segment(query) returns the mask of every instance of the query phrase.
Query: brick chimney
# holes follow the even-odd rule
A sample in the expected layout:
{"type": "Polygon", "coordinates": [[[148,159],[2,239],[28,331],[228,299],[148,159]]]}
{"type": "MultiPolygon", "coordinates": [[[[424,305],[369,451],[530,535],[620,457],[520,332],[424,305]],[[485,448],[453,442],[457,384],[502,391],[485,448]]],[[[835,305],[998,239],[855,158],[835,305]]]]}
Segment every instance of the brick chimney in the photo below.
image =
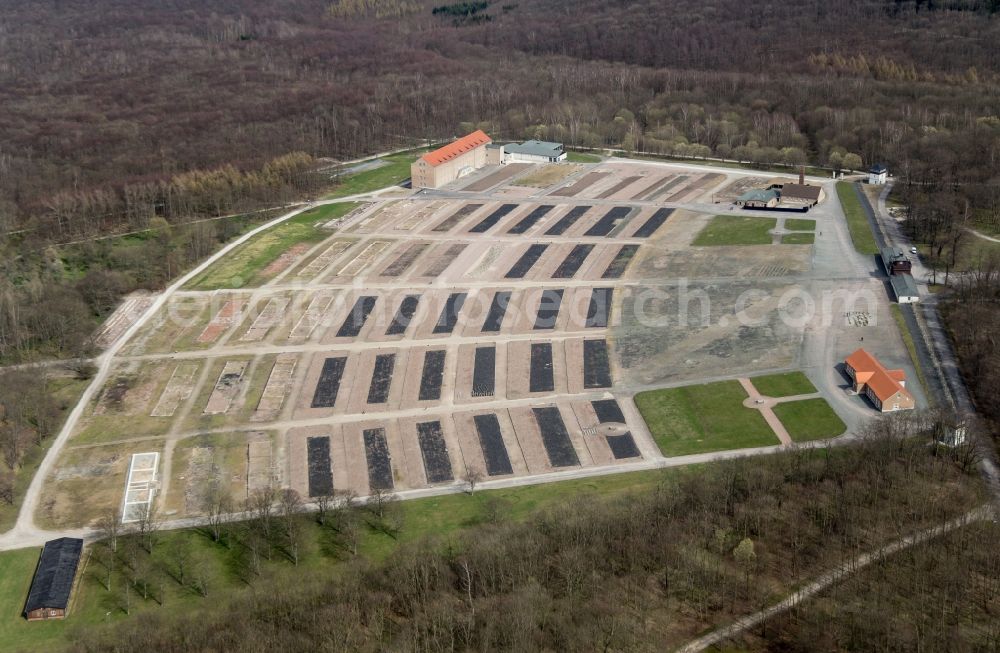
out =
{"type": "Polygon", "coordinates": [[[798,182],[800,185],[804,185],[804,166],[800,166],[799,177],[798,182]]]}

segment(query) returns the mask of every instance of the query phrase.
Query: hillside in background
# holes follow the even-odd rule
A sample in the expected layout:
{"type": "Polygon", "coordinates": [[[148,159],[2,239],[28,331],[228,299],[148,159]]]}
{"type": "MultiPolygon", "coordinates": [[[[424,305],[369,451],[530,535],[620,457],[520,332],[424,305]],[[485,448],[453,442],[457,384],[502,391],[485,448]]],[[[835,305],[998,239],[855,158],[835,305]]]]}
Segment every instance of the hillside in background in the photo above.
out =
{"type": "MultiPolygon", "coordinates": [[[[229,164],[248,170],[291,151],[344,159],[424,138],[450,137],[476,123],[503,137],[545,136],[575,145],[839,165],[847,153],[859,155],[863,164],[882,159],[915,174],[977,179],[988,175],[978,168],[996,154],[1000,26],[988,2],[921,3],[860,0],[796,3],[679,0],[671,3],[572,1],[435,3],[393,0],[292,0],[278,4],[254,0],[152,2],[15,0],[0,14],[0,98],[6,113],[0,133],[0,229],[34,222],[55,230],[67,199],[102,191],[121,196],[127,187],[166,181],[182,173],[229,164]]],[[[158,211],[153,195],[130,219],[136,223],[158,211]]]]}

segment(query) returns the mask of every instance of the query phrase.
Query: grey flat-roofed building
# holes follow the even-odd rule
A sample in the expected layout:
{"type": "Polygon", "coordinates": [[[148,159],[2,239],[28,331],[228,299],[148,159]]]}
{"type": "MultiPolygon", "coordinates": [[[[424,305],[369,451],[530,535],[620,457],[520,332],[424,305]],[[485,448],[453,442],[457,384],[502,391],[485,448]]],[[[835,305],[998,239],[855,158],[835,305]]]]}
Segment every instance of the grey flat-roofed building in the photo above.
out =
{"type": "Polygon", "coordinates": [[[68,610],[70,598],[83,546],[83,540],[75,538],[59,538],[46,543],[41,554],[23,611],[24,617],[29,620],[60,619],[65,617],[68,610]]]}
{"type": "Polygon", "coordinates": [[[895,274],[890,277],[890,282],[895,296],[898,303],[914,303],[919,301],[919,295],[916,283],[912,276],[908,274],[895,274]]]}
{"type": "Polygon", "coordinates": [[[567,156],[561,143],[547,142],[535,140],[529,140],[524,142],[504,145],[505,162],[556,162],[564,160],[567,156]]]}
{"type": "Polygon", "coordinates": [[[774,189],[751,189],[738,197],[735,201],[735,205],[750,208],[773,208],[778,204],[779,198],[778,192],[774,189]]]}

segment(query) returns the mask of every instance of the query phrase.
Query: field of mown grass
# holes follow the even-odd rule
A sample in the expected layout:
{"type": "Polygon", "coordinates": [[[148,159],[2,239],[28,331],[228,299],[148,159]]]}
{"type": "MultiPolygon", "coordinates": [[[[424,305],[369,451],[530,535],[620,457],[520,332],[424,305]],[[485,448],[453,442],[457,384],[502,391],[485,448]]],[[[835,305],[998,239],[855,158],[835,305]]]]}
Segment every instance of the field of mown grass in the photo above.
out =
{"type": "Polygon", "coordinates": [[[846,429],[846,425],[836,414],[824,398],[814,398],[777,404],[774,408],[774,412],[785,427],[793,441],[798,442],[831,438],[843,434],[846,429]]]}
{"type": "Polygon", "coordinates": [[[672,456],[773,445],[780,443],[758,410],[744,407],[742,403],[748,396],[738,381],[734,380],[641,392],[635,396],[635,402],[655,441],[664,455],[672,456]]]}
{"type": "Polygon", "coordinates": [[[693,241],[693,246],[722,246],[771,244],[773,238],[769,232],[775,228],[777,219],[771,218],[751,217],[728,215],[716,215],[702,230],[693,241]]]}
{"type": "Polygon", "coordinates": [[[405,153],[388,156],[380,159],[389,163],[376,168],[345,176],[337,180],[332,190],[323,197],[326,199],[334,199],[362,193],[370,192],[391,186],[400,184],[410,178],[410,166],[425,150],[417,152],[405,153]]]}
{"type": "Polygon", "coordinates": [[[837,193],[844,211],[852,241],[856,250],[862,254],[874,255],[878,253],[878,247],[867,216],[851,182],[841,182],[837,183],[837,193]]]}
{"type": "Polygon", "coordinates": [[[797,245],[810,245],[814,244],[815,238],[815,233],[792,233],[783,235],[781,241],[782,244],[797,245]]]}
{"type": "Polygon", "coordinates": [[[811,231],[815,230],[816,221],[811,219],[789,218],[784,221],[784,229],[791,231],[811,231]]]}
{"type": "Polygon", "coordinates": [[[579,152],[568,151],[566,161],[572,163],[596,163],[602,160],[601,156],[579,152]]]}
{"type": "Polygon", "coordinates": [[[755,388],[763,395],[776,398],[790,396],[815,393],[817,390],[810,380],[800,371],[754,377],[750,379],[755,388]]]}
{"type": "Polygon", "coordinates": [[[357,204],[349,202],[344,202],[317,206],[257,235],[190,281],[186,287],[193,290],[212,290],[231,288],[255,287],[268,280],[271,275],[266,275],[263,270],[289,249],[300,244],[314,244],[329,237],[332,233],[319,227],[324,223],[347,213],[357,204]]]}

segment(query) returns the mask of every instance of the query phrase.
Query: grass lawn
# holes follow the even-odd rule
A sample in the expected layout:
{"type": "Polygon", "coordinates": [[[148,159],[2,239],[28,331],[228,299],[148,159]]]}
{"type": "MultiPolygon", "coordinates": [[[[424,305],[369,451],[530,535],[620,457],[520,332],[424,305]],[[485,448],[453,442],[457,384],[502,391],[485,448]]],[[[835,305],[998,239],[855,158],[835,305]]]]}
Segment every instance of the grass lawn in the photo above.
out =
{"type": "Polygon", "coordinates": [[[779,444],[777,439],[759,412],[741,405],[747,396],[740,383],[735,380],[696,385],[642,392],[635,396],[636,404],[662,454],[672,456],[779,444]]]}
{"type": "Polygon", "coordinates": [[[203,272],[187,284],[186,289],[209,290],[228,288],[256,287],[274,275],[265,273],[267,267],[290,248],[300,244],[312,244],[322,241],[332,235],[328,231],[318,228],[320,224],[344,215],[357,205],[345,202],[319,206],[304,212],[280,224],[257,235],[203,272]]]}
{"type": "Polygon", "coordinates": [[[789,373],[768,375],[751,378],[751,381],[757,390],[763,395],[777,398],[818,392],[815,387],[805,374],[799,371],[789,373]]]}
{"type": "Polygon", "coordinates": [[[391,186],[400,184],[410,178],[410,166],[425,150],[417,152],[395,154],[381,159],[389,163],[377,168],[345,176],[337,180],[333,190],[324,196],[325,199],[333,199],[361,193],[370,192],[391,186]]]}
{"type": "Polygon", "coordinates": [[[927,386],[924,371],[921,365],[914,340],[903,315],[901,307],[898,304],[894,303],[889,306],[896,323],[912,363],[917,373],[918,379],[922,387],[926,390],[927,386]]]}
{"type": "Polygon", "coordinates": [[[878,249],[870,223],[852,184],[848,182],[837,182],[837,193],[844,211],[855,250],[863,254],[878,254],[878,249]]]}
{"type": "Polygon", "coordinates": [[[776,225],[776,218],[749,217],[728,215],[718,215],[713,217],[709,223],[698,235],[692,244],[696,246],[715,246],[771,244],[772,238],[769,231],[774,229],[776,225]]]}
{"type": "Polygon", "coordinates": [[[784,225],[785,229],[791,231],[815,231],[815,220],[795,218],[789,218],[785,220],[784,225]]]}
{"type": "Polygon", "coordinates": [[[54,622],[43,622],[29,623],[20,616],[40,554],[40,548],[29,548],[0,553],[0,644],[0,648],[6,651],[27,650],[41,650],[43,644],[61,638],[66,629],[65,623],[54,622]]]}
{"type": "Polygon", "coordinates": [[[595,163],[599,162],[603,159],[597,155],[571,151],[568,151],[566,161],[573,163],[595,163]]]}
{"type": "MultiPolygon", "coordinates": [[[[537,511],[580,497],[605,497],[632,491],[647,492],[657,487],[665,478],[694,472],[698,468],[641,471],[498,490],[478,490],[473,496],[466,493],[401,502],[398,508],[404,513],[402,529],[394,538],[373,529],[363,528],[358,554],[372,561],[382,560],[401,545],[433,534],[444,546],[465,529],[485,521],[496,504],[506,519],[524,520],[537,511]]],[[[76,625],[96,624],[129,618],[124,611],[124,576],[117,571],[112,575],[112,592],[105,588],[107,574],[95,555],[80,576],[69,619],[62,622],[27,623],[19,617],[41,549],[34,548],[0,553],[0,650],[37,650],[68,642],[76,625]]],[[[241,547],[226,548],[195,529],[160,533],[152,556],[140,551],[140,557],[153,565],[172,564],[180,547],[188,552],[189,569],[206,578],[207,597],[163,574],[150,583],[152,595],[163,596],[162,605],[152,598],[143,599],[137,584],[130,594],[131,616],[143,611],[163,609],[182,614],[204,609],[209,601],[251,588],[241,571],[241,547]]],[[[332,576],[338,573],[337,562],[349,558],[351,554],[331,540],[331,530],[318,527],[310,516],[304,516],[300,568],[313,577],[332,576]]],[[[292,566],[289,559],[276,550],[271,559],[263,561],[263,576],[292,566]]]]}
{"type": "Polygon", "coordinates": [[[815,233],[790,233],[782,236],[781,244],[799,245],[803,244],[810,245],[814,244],[815,237],[815,233]]]}
{"type": "Polygon", "coordinates": [[[831,438],[841,435],[846,430],[846,426],[823,398],[815,398],[778,404],[773,408],[774,412],[787,430],[793,441],[798,442],[831,438]]]}

